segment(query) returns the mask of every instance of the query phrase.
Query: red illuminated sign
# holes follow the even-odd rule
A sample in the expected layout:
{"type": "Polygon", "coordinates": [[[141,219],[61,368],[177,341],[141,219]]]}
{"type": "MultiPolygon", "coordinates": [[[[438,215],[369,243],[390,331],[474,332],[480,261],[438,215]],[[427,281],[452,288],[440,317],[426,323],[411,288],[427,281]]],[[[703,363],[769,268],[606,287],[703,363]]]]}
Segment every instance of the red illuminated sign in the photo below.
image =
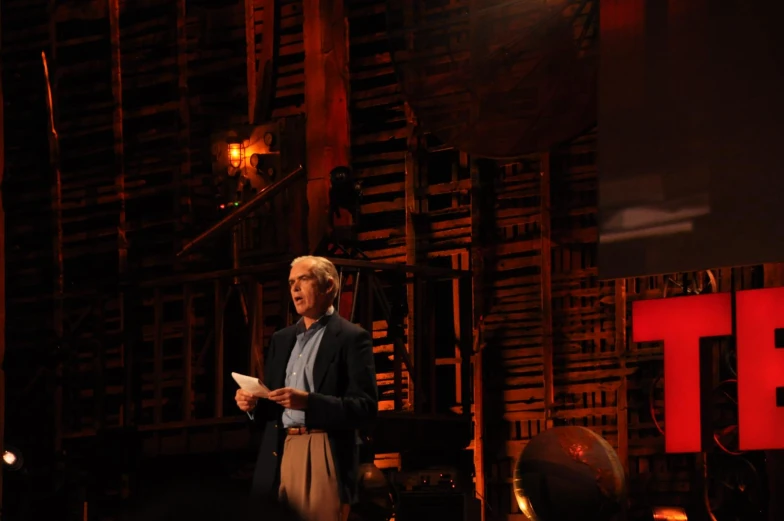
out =
{"type": "MultiPolygon", "coordinates": [[[[638,342],[664,341],[665,450],[672,453],[701,452],[699,345],[701,338],[732,335],[732,296],[727,293],[713,294],[633,302],[632,312],[633,341],[638,342]]],[[[763,450],[784,449],[784,348],[784,300],[784,288],[737,291],[735,307],[739,424],[739,449],[744,450],[763,450]]]]}

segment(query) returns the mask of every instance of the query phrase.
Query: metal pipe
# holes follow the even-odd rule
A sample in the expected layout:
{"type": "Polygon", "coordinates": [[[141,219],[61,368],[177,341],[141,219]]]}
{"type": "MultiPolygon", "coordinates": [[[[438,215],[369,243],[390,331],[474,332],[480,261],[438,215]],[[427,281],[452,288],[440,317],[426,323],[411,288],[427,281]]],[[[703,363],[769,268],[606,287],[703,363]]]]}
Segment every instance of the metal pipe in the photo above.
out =
{"type": "Polygon", "coordinates": [[[300,165],[293,171],[278,181],[261,189],[254,197],[205,231],[193,240],[184,246],[177,256],[181,256],[208,240],[230,228],[239,221],[246,217],[264,202],[285,188],[304,171],[303,167],[300,165]]]}
{"type": "MultiPolygon", "coordinates": [[[[59,139],[55,125],[55,113],[52,90],[46,54],[42,50],[41,55],[47,94],[47,105],[49,121],[49,136],[50,166],[53,178],[51,191],[52,201],[52,218],[54,231],[53,238],[54,282],[54,295],[53,324],[56,340],[60,349],[64,333],[64,293],[65,289],[64,278],[63,235],[62,206],[62,183],[60,165],[60,148],[59,139]]],[[[54,419],[55,438],[54,443],[54,451],[59,452],[61,448],[62,422],[62,388],[61,379],[62,367],[59,363],[55,371],[57,382],[54,399],[55,410],[54,419]]]]}
{"type": "MultiPolygon", "coordinates": [[[[176,275],[153,279],[128,281],[123,282],[120,288],[137,287],[152,288],[162,286],[172,286],[188,282],[195,282],[239,276],[287,272],[293,255],[286,255],[266,263],[257,265],[245,266],[236,270],[232,269],[198,273],[176,275]]],[[[355,259],[327,258],[337,267],[350,267],[362,270],[395,271],[435,279],[445,279],[469,277],[472,272],[433,267],[359,260],[355,259]]],[[[82,296],[78,292],[72,296],[82,296]]],[[[107,288],[114,288],[114,286],[107,286],[107,288]]]]}
{"type": "MultiPolygon", "coordinates": [[[[5,282],[6,278],[5,265],[5,216],[3,202],[2,186],[4,171],[4,158],[3,121],[2,109],[0,109],[0,458],[4,453],[5,411],[6,394],[5,383],[4,362],[6,342],[6,299],[5,282]]],[[[3,466],[0,462],[0,516],[3,508],[3,466]]],[[[2,107],[3,99],[2,87],[0,84],[0,107],[2,107]]]]}

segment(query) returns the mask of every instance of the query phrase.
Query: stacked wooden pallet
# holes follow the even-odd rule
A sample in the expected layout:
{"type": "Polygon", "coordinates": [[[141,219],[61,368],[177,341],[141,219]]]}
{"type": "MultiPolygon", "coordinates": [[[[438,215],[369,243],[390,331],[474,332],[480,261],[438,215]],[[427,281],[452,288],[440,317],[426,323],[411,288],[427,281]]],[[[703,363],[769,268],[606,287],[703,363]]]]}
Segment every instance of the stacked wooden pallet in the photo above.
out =
{"type": "Polygon", "coordinates": [[[387,43],[385,8],[384,2],[348,1],[346,13],[349,25],[351,145],[352,166],[363,187],[363,194],[359,236],[366,254],[374,260],[398,261],[405,260],[405,208],[404,204],[405,156],[409,132],[403,103],[387,43]]]}
{"type": "Polygon", "coordinates": [[[483,327],[481,338],[485,379],[483,389],[483,414],[486,419],[484,439],[486,461],[487,499],[492,510],[505,513],[514,511],[511,490],[511,471],[522,444],[545,428],[544,395],[545,382],[543,378],[544,350],[542,343],[542,292],[540,270],[543,241],[539,206],[542,182],[539,157],[531,157],[519,162],[500,164],[475,162],[474,183],[481,181],[482,190],[475,190],[474,197],[481,197],[485,204],[475,208],[473,218],[482,231],[471,238],[481,250],[481,265],[477,290],[481,292],[483,327]],[[503,424],[489,421],[494,417],[504,419],[503,424]]]}
{"type": "MultiPolygon", "coordinates": [[[[351,158],[353,171],[362,184],[361,213],[358,224],[358,237],[363,252],[371,259],[392,262],[404,261],[406,257],[405,208],[405,158],[409,131],[404,108],[387,43],[385,7],[384,2],[347,1],[346,6],[349,40],[351,158]]],[[[391,364],[393,344],[387,333],[388,325],[385,317],[377,316],[373,323],[374,351],[379,359],[379,383],[383,408],[390,409],[394,407],[393,373],[391,364]]],[[[404,396],[404,407],[409,408],[408,396],[404,396]]],[[[409,374],[404,373],[407,388],[409,374]]]]}

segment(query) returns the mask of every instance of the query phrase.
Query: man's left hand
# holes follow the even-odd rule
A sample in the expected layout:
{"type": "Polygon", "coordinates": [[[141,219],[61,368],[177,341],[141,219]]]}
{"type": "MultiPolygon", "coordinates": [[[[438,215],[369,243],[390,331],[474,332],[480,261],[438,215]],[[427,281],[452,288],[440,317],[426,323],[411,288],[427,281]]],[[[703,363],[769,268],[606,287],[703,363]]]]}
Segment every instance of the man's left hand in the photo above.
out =
{"type": "Polygon", "coordinates": [[[275,402],[285,408],[295,410],[304,410],[307,408],[308,396],[307,392],[288,387],[285,387],[269,392],[269,399],[275,402]]]}

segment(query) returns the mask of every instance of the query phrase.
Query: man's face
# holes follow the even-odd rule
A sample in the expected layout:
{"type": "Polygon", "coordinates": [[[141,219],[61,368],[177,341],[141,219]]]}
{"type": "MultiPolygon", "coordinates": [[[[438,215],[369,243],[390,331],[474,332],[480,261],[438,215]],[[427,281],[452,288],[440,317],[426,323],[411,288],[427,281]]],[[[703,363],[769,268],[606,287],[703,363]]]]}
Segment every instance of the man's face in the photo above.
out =
{"type": "Polygon", "coordinates": [[[289,279],[290,292],[297,312],[299,315],[311,318],[317,318],[326,312],[330,305],[327,294],[331,287],[323,288],[319,288],[317,277],[312,273],[312,263],[308,262],[300,262],[291,268],[289,279]]]}

